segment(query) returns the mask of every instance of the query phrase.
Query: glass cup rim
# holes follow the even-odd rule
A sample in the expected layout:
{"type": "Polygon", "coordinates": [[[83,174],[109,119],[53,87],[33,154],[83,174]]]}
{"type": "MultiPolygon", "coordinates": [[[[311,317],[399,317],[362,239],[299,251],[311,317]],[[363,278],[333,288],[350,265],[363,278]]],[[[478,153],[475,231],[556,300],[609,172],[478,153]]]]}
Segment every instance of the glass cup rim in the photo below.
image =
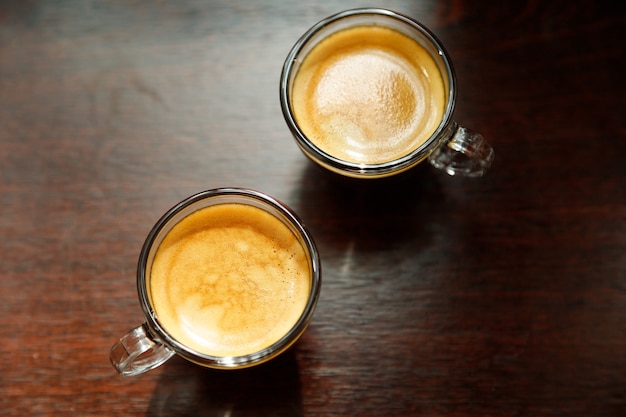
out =
{"type": "Polygon", "coordinates": [[[146,320],[146,325],[155,339],[186,359],[197,364],[212,368],[222,369],[243,368],[264,362],[276,356],[288,348],[299,339],[300,335],[306,330],[316,308],[321,288],[321,265],[318,251],[311,234],[295,212],[282,202],[262,192],[244,188],[224,188],[203,191],[188,197],[172,207],[158,220],[149,233],[141,249],[137,270],[137,288],[141,306],[146,320]],[[223,198],[223,202],[199,207],[195,210],[215,205],[233,202],[252,205],[273,215],[289,227],[305,250],[309,258],[311,274],[311,287],[306,305],[296,324],[282,337],[271,345],[259,351],[249,354],[237,356],[215,356],[202,353],[188,347],[173,338],[161,324],[150,302],[147,286],[147,270],[157,248],[163,238],[169,231],[168,226],[176,224],[196,210],[184,214],[185,209],[191,208],[206,200],[223,198]],[[183,212],[181,218],[176,217],[183,212]],[[233,197],[236,201],[227,199],[233,197]]]}
{"type": "Polygon", "coordinates": [[[280,82],[280,102],[283,115],[290,130],[299,145],[309,156],[314,155],[318,158],[320,163],[334,170],[361,177],[375,177],[393,174],[409,168],[422,161],[432,151],[446,131],[450,128],[456,101],[457,88],[456,83],[456,76],[452,61],[442,43],[432,31],[415,19],[401,13],[382,8],[357,8],[342,11],[324,18],[309,28],[295,43],[286,57],[281,73],[280,82]],[[436,50],[435,59],[439,58],[443,66],[440,70],[447,86],[448,97],[443,117],[437,128],[429,138],[414,150],[399,158],[386,162],[370,164],[347,161],[336,157],[322,150],[306,137],[296,121],[292,109],[290,93],[290,85],[297,72],[294,73],[294,68],[302,51],[319,32],[343,20],[368,16],[394,20],[410,28],[436,50]]]}

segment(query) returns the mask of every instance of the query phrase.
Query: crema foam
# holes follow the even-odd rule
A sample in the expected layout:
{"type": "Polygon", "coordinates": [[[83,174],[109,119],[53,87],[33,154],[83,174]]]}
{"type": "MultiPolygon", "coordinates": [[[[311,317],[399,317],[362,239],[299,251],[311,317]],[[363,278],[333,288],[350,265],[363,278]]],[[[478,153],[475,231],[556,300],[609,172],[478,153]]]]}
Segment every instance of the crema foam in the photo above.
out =
{"type": "Polygon", "coordinates": [[[442,120],[447,99],[442,76],[433,58],[418,42],[394,29],[378,26],[358,26],[339,31],[324,39],[312,49],[304,59],[295,77],[292,92],[292,105],[295,118],[302,131],[312,143],[331,156],[350,162],[372,164],[388,162],[402,157],[416,149],[430,138],[442,120]]]}
{"type": "Polygon", "coordinates": [[[300,318],[308,301],[311,285],[311,274],[307,254],[294,234],[283,222],[261,209],[243,204],[229,203],[203,208],[186,217],[170,230],[158,248],[151,268],[150,281],[150,298],[159,321],[167,332],[182,344],[200,353],[218,357],[247,355],[269,347],[288,333],[300,318]]]}

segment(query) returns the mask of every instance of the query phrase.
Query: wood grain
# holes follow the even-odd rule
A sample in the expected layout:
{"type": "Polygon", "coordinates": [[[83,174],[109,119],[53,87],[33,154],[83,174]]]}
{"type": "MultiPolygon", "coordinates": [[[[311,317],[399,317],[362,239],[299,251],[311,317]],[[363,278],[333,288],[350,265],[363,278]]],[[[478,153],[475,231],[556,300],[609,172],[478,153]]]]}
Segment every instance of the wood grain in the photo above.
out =
{"type": "Polygon", "coordinates": [[[452,178],[425,165],[392,179],[364,181],[340,178],[312,165],[297,148],[279,111],[278,78],[288,49],[309,26],[336,11],[362,5],[358,1],[334,2],[185,0],[176,2],[10,0],[0,3],[0,341],[0,414],[10,416],[78,415],[387,416],[626,416],[626,141],[623,73],[626,12],[620,2],[568,1],[541,2],[387,1],[384,6],[411,15],[433,29],[453,58],[459,85],[456,121],[481,132],[494,145],[497,160],[483,179],[452,178]],[[108,363],[108,350],[118,337],[143,321],[135,289],[136,261],[145,236],[162,212],[192,193],[220,186],[248,187],[269,193],[293,207],[312,231],[322,257],[324,282],[319,306],[309,330],[289,353],[257,368],[228,373],[203,369],[177,358],[141,377],[121,378],[108,363]]]}

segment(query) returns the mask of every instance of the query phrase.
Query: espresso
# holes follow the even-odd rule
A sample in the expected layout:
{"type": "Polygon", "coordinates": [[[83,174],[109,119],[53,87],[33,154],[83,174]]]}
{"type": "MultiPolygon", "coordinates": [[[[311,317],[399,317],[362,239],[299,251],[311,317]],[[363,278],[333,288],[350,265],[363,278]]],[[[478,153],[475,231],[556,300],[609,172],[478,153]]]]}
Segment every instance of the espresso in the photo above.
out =
{"type": "Polygon", "coordinates": [[[371,164],[388,162],[405,156],[429,139],[443,118],[447,97],[442,76],[432,56],[416,41],[394,29],[378,26],[358,26],[339,31],[324,39],[312,49],[304,59],[294,79],[291,99],[294,116],[302,131],[313,144],[330,155],[349,162],[371,164]]]}
{"type": "Polygon", "coordinates": [[[302,314],[308,301],[311,287],[311,274],[307,254],[292,231],[283,223],[272,215],[256,207],[233,203],[226,203],[201,209],[184,218],[170,230],[158,248],[152,265],[149,284],[150,298],[158,320],[170,335],[184,345],[200,353],[219,357],[248,355],[272,345],[290,331],[302,314]]]}

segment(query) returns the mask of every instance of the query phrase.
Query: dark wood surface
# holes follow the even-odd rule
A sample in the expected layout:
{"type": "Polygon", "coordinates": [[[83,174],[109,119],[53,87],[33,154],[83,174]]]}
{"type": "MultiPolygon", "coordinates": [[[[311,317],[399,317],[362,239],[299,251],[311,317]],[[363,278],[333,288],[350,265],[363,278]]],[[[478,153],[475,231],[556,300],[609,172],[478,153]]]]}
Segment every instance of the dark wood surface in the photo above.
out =
{"type": "Polygon", "coordinates": [[[455,63],[459,85],[456,121],[483,133],[497,151],[494,166],[483,179],[452,178],[424,164],[402,176],[380,181],[347,180],[321,171],[299,152],[281,116],[278,99],[279,72],[292,43],[311,25],[330,14],[364,4],[357,1],[151,1],[13,0],[0,2],[0,415],[15,416],[582,416],[625,416],[626,408],[626,148],[624,67],[626,14],[622,2],[566,1],[385,1],[380,5],[411,15],[431,28],[445,44],[455,63]],[[323,287],[319,306],[310,328],[295,347],[276,360],[256,368],[233,372],[207,370],[177,358],[140,377],[120,378],[109,363],[108,349],[123,333],[143,321],[135,289],[135,265],[144,238],[159,216],[176,202],[196,192],[222,186],[248,187],[269,193],[293,207],[312,231],[323,260],[323,287]]]}

